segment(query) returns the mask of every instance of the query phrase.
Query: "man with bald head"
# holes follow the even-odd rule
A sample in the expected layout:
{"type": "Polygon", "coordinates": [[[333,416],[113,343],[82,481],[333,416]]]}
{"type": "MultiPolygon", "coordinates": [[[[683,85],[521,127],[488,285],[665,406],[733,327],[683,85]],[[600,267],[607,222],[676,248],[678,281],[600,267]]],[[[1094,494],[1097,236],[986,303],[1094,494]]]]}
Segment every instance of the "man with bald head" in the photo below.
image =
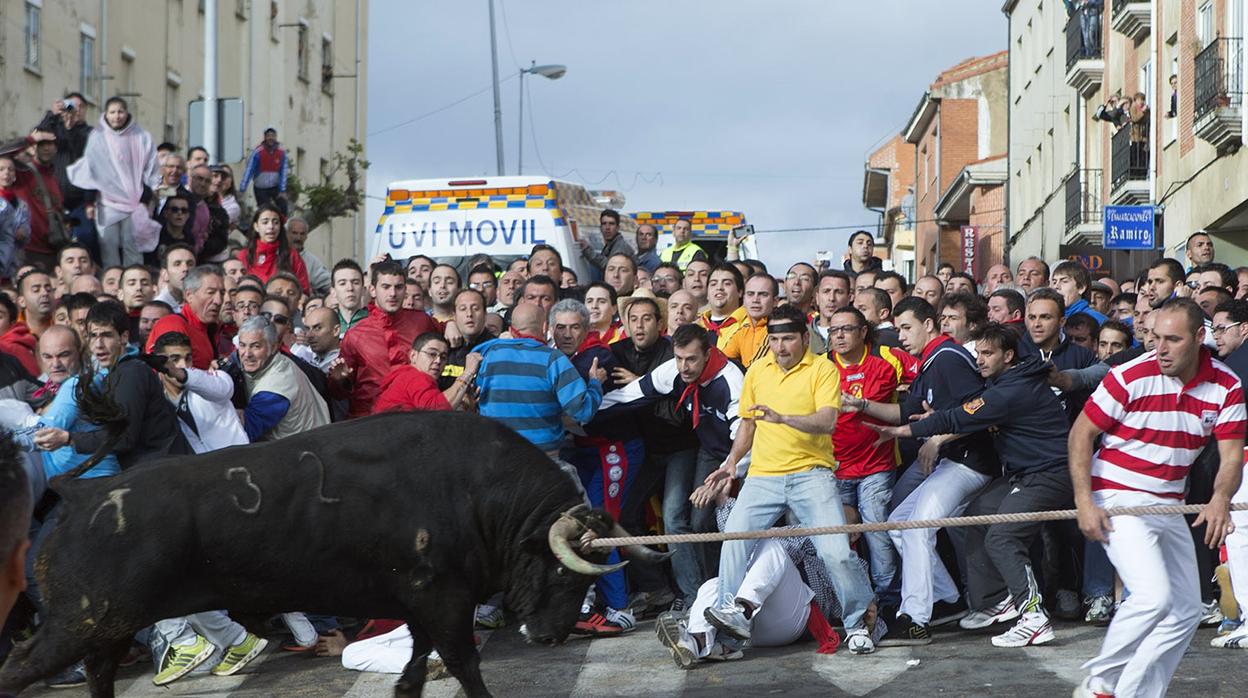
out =
{"type": "MultiPolygon", "coordinates": [[[[521,301],[512,311],[511,337],[486,341],[476,348],[480,363],[475,382],[479,390],[479,410],[482,415],[501,421],[542,449],[559,463],[558,451],[565,434],[563,415],[583,425],[592,419],[602,399],[602,386],[606,372],[594,363],[588,382],[582,378],[566,355],[546,344],[547,313],[539,304],[521,301]]],[[[579,478],[572,467],[570,474],[579,484],[579,478]]]]}
{"type": "Polygon", "coordinates": [[[69,327],[61,325],[52,325],[41,335],[38,345],[38,356],[40,365],[50,384],[60,385],[80,370],[81,342],[76,332],[69,327]]]}
{"type": "Polygon", "coordinates": [[[696,322],[698,315],[698,306],[697,301],[692,293],[683,289],[672,293],[667,300],[667,306],[668,310],[667,317],[668,334],[673,333],[680,325],[696,322]]]}

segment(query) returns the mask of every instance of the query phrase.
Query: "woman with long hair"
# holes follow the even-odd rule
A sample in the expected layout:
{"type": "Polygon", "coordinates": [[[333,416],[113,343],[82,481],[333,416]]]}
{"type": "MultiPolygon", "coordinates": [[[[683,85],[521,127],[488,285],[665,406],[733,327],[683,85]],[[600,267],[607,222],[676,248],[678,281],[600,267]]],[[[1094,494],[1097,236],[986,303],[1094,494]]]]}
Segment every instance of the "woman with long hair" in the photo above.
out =
{"type": "Polygon", "coordinates": [[[153,190],[159,183],[159,170],[156,151],[150,134],[135,122],[124,99],[112,96],[106,103],[98,124],[90,133],[83,157],[69,167],[67,171],[69,181],[79,188],[98,192],[94,218],[98,229],[101,258],[104,266],[125,266],[142,263],[142,253],[154,251],[159,241],[161,226],[151,218],[149,207],[153,190]]]}
{"type": "Polygon", "coordinates": [[[292,273],[298,278],[304,294],[309,294],[309,285],[306,267],[300,255],[291,245],[284,229],[284,219],[279,208],[271,202],[266,202],[258,207],[253,215],[247,247],[239,251],[237,258],[245,264],[244,273],[254,275],[266,283],[276,272],[283,271],[292,273]]]}
{"type": "Polygon", "coordinates": [[[237,200],[237,195],[232,168],[227,165],[218,165],[213,170],[211,191],[217,198],[217,203],[226,211],[232,228],[236,228],[241,214],[241,208],[237,200]]]}

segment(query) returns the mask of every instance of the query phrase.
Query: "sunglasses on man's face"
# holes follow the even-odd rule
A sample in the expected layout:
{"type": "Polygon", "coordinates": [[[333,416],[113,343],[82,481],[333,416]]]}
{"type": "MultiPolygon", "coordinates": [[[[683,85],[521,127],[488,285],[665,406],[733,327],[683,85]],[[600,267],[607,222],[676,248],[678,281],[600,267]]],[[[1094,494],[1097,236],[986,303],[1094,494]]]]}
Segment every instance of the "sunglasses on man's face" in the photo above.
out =
{"type": "Polygon", "coordinates": [[[179,214],[184,215],[188,214],[189,210],[188,208],[178,207],[169,207],[165,209],[167,213],[172,214],[179,214]]]}
{"type": "Polygon", "coordinates": [[[286,324],[290,321],[286,315],[278,314],[266,311],[259,314],[275,324],[286,324]]]}

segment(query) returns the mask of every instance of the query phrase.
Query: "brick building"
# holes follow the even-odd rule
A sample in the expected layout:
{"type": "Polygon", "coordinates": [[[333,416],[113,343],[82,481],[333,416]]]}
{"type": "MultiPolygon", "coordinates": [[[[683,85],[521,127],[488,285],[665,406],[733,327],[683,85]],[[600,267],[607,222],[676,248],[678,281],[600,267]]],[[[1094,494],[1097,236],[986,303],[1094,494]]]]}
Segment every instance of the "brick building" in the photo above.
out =
{"type": "Polygon", "coordinates": [[[880,214],[880,224],[875,232],[877,255],[886,260],[891,260],[893,269],[906,276],[912,275],[914,266],[914,146],[904,141],[900,135],[896,135],[870,154],[864,168],[863,201],[865,207],[880,214]]]}
{"type": "Polygon", "coordinates": [[[989,259],[987,253],[1001,247],[1003,206],[989,207],[986,203],[1001,194],[990,192],[1005,182],[1003,157],[1006,151],[1007,51],[969,59],[941,73],[923,96],[902,133],[903,140],[914,146],[915,246],[915,277],[934,272],[942,261],[963,268],[961,225],[971,225],[972,210],[980,225],[979,236],[984,255],[977,255],[976,275],[1000,259],[989,259]]]}

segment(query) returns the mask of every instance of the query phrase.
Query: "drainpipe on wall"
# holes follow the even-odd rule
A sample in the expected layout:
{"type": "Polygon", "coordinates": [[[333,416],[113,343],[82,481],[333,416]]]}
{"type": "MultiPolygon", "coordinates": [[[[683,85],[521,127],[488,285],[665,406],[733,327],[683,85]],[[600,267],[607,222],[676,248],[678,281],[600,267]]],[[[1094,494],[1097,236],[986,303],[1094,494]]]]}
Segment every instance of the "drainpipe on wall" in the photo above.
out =
{"type": "MultiPolygon", "coordinates": [[[[941,142],[943,138],[943,126],[941,122],[941,101],[937,101],[935,119],[937,131],[935,141],[936,182],[935,189],[936,200],[939,201],[942,193],[941,186],[941,169],[942,165],[941,154],[941,142]]],[[[936,220],[935,266],[927,272],[933,274],[939,269],[941,262],[941,241],[942,233],[940,223],[936,220]]]]}
{"type": "Polygon", "coordinates": [[[1005,12],[1007,19],[1007,46],[1010,50],[1007,54],[1007,97],[1006,108],[1007,130],[1007,170],[1004,191],[1004,204],[1002,238],[1002,263],[1007,269],[1011,268],[1010,257],[1012,245],[1012,237],[1010,227],[1010,202],[1012,163],[1012,150],[1010,146],[1012,142],[1012,83],[1011,68],[1012,62],[1009,57],[1013,53],[1012,30],[1012,12],[1005,12]]]}

